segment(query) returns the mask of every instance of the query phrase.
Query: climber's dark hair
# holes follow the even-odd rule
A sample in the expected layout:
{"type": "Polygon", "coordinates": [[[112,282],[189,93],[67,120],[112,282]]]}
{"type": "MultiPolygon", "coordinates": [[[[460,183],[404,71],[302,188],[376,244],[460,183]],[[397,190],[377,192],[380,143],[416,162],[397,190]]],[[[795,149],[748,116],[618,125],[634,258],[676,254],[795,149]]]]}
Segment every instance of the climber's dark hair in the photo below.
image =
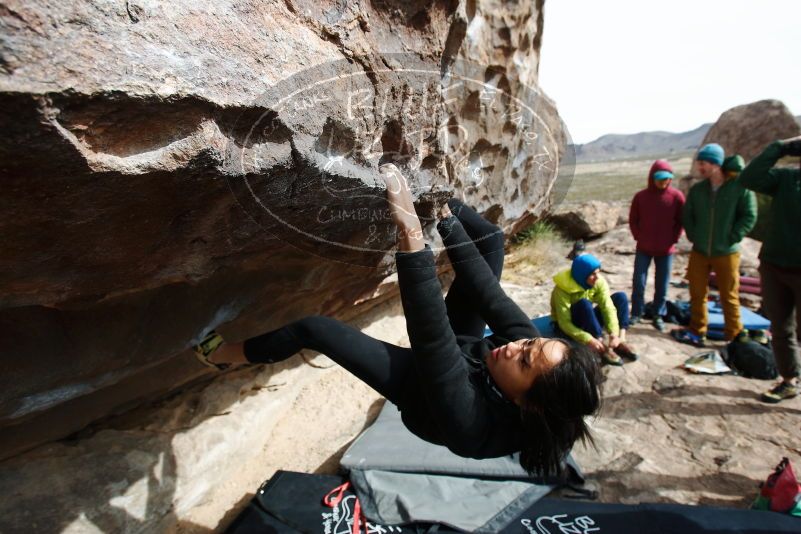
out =
{"type": "Polygon", "coordinates": [[[568,347],[561,362],[547,373],[538,377],[525,395],[521,403],[521,413],[523,432],[523,441],[519,464],[530,474],[547,477],[562,475],[563,461],[577,440],[594,444],[592,437],[584,417],[596,414],[600,408],[601,402],[600,385],[603,379],[596,354],[587,346],[565,342],[568,347]]]}

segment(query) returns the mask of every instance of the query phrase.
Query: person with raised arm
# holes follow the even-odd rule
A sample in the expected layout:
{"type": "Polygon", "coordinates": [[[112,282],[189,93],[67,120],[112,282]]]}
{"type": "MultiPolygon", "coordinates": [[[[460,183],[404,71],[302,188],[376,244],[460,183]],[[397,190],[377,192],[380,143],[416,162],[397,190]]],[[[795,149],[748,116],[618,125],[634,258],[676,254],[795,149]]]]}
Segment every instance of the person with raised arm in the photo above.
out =
{"type": "Polygon", "coordinates": [[[309,316],[240,343],[226,343],[212,331],[195,349],[201,360],[218,367],[238,363],[267,364],[283,361],[304,348],[324,353],[399,407],[404,425],[422,440],[445,446],[459,456],[475,458],[499,457],[520,451],[520,465],[531,474],[547,475],[561,473],[563,460],[577,440],[592,440],[584,418],[597,413],[601,400],[599,386],[602,376],[593,354],[586,347],[541,337],[527,315],[508,297],[499,284],[504,252],[504,233],[461,202],[453,199],[442,209],[438,226],[456,277],[444,300],[432,251],[425,242],[406,179],[394,165],[381,166],[391,215],[399,235],[396,259],[400,291],[411,348],[402,348],[373,338],[331,317],[309,316]],[[485,323],[494,334],[484,338],[485,323]]]}
{"type": "Polygon", "coordinates": [[[760,253],[760,275],[764,310],[771,324],[773,354],[782,380],[768,391],[762,394],[762,401],[774,403],[797,396],[799,392],[799,376],[801,372],[801,356],[799,352],[798,337],[801,329],[801,241],[801,168],[774,167],[783,156],[801,156],[801,135],[793,138],[772,142],[744,168],[738,179],[742,186],[771,197],[771,201],[768,224],[760,253]]]}

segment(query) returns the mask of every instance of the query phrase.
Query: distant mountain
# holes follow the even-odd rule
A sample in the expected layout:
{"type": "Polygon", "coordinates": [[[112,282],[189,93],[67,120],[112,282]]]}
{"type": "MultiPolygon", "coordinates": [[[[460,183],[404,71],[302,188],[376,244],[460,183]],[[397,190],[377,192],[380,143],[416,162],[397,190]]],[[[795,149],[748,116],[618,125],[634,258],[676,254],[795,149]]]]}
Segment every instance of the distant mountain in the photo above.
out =
{"type": "Polygon", "coordinates": [[[577,160],[582,162],[595,161],[603,161],[654,156],[663,156],[668,157],[672,154],[688,152],[697,149],[712,124],[708,123],[690,131],[678,133],[661,131],[643,132],[632,134],[611,134],[605,135],[589,143],[579,145],[575,145],[577,160]]]}

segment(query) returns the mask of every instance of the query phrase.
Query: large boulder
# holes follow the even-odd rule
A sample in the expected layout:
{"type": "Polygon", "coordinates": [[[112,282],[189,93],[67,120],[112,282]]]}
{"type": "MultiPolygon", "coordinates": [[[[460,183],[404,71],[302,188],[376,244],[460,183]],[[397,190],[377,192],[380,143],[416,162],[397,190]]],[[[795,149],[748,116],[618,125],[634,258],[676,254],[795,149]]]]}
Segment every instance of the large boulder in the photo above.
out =
{"type": "Polygon", "coordinates": [[[760,153],[766,145],[775,140],[801,135],[801,125],[785,104],[777,100],[762,100],[756,102],[732,108],[723,113],[707,133],[701,145],[712,142],[720,144],[728,154],[739,153],[747,162],[760,153]]]}
{"type": "Polygon", "coordinates": [[[618,226],[623,212],[622,206],[618,204],[600,201],[590,201],[575,205],[567,205],[548,217],[549,221],[571,239],[593,239],[602,235],[618,226]]]}
{"type": "Polygon", "coordinates": [[[204,331],[218,327],[228,339],[243,339],[309,313],[345,316],[354,302],[368,298],[392,271],[393,234],[376,171],[380,161],[396,160],[411,179],[419,211],[427,219],[449,195],[459,194],[510,232],[548,210],[566,133],[553,105],[536,85],[542,27],[542,2],[401,1],[321,4],[306,0],[258,2],[252,0],[94,3],[6,2],[0,14],[5,33],[0,60],[0,166],[3,176],[3,210],[0,221],[4,252],[0,276],[0,322],[3,334],[0,382],[0,458],[43,441],[65,436],[94,420],[181,386],[205,373],[186,350],[204,331]]]}
{"type": "MultiPolygon", "coordinates": [[[[700,146],[712,142],[720,144],[728,155],[737,153],[748,161],[760,153],[765,146],[774,140],[792,137],[801,134],[801,125],[786,106],[778,100],[762,100],[732,108],[723,113],[706,134],[700,146]]],[[[680,179],[679,188],[686,194],[690,187],[702,179],[693,166],[690,175],[680,179]]]]}

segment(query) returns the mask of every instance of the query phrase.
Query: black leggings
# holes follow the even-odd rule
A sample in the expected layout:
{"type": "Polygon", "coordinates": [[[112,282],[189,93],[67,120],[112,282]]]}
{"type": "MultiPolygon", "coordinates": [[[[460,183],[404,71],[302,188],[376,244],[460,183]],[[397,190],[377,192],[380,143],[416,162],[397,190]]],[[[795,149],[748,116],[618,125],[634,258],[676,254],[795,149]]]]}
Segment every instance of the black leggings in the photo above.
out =
{"type": "MultiPolygon", "coordinates": [[[[244,341],[244,354],[248,361],[254,363],[275,363],[285,360],[302,349],[311,349],[327,356],[391,401],[397,403],[407,374],[413,367],[412,349],[401,347],[375,339],[335,319],[322,316],[309,316],[262,335],[244,341]]],[[[500,280],[504,257],[504,238],[501,229],[484,219],[473,210],[459,201],[452,198],[449,204],[453,214],[457,217],[495,275],[500,280]]],[[[451,286],[445,300],[450,323],[455,335],[467,335],[479,338],[483,337],[485,324],[468,297],[466,289],[469,280],[462,280],[457,276],[451,286]]]]}

